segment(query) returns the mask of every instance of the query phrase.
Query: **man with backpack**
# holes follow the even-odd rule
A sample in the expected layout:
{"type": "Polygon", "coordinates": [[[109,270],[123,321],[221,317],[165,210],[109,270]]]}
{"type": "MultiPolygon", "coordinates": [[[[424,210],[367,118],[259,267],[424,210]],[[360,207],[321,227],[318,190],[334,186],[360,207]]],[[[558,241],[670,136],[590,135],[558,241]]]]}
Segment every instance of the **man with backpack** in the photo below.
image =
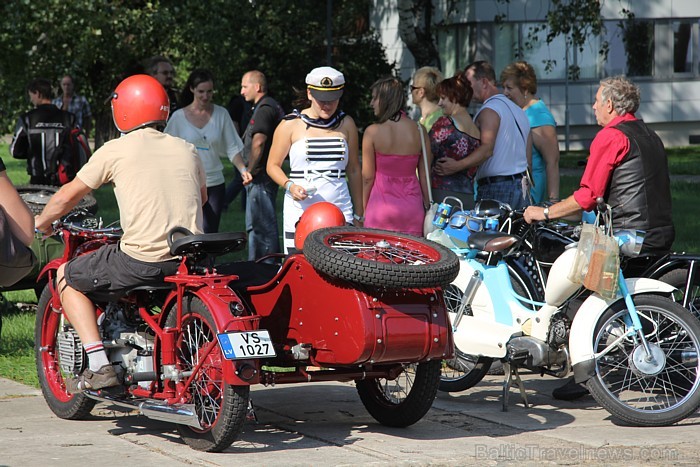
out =
{"type": "Polygon", "coordinates": [[[75,116],[71,113],[60,109],[51,103],[53,95],[50,82],[45,79],[38,78],[31,81],[27,87],[29,98],[35,108],[20,116],[10,149],[11,154],[15,159],[27,159],[27,171],[30,176],[30,184],[57,185],[64,183],[59,176],[59,171],[71,170],[74,174],[77,167],[70,167],[69,151],[71,132],[76,125],[75,116]]]}
{"type": "Polygon", "coordinates": [[[284,115],[282,108],[273,98],[267,95],[267,80],[262,72],[255,70],[245,73],[241,81],[241,94],[245,100],[253,105],[251,116],[243,136],[244,148],[244,158],[247,163],[247,167],[253,177],[252,182],[247,186],[246,219],[246,229],[248,236],[248,259],[252,261],[267,255],[280,252],[279,233],[276,211],[276,201],[278,186],[267,174],[266,166],[274,132],[284,115]]]}

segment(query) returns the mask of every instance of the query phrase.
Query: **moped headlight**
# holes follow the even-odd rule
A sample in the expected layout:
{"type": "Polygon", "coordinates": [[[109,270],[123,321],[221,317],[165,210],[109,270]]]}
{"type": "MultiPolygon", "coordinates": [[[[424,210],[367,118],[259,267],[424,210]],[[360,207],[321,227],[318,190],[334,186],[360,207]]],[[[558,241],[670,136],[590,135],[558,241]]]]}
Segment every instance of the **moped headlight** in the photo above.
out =
{"type": "Polygon", "coordinates": [[[646,232],[641,230],[621,230],[613,233],[616,238],[617,238],[620,245],[620,253],[629,257],[635,257],[639,255],[645,238],[646,232]]]}

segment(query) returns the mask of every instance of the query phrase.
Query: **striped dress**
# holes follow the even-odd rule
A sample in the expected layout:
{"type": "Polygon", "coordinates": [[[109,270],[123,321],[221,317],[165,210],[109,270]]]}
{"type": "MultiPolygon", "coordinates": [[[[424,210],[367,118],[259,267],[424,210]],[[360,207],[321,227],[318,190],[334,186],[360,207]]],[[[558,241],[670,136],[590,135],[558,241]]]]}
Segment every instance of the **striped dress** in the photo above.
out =
{"type": "Polygon", "coordinates": [[[291,171],[289,177],[295,184],[303,186],[311,196],[302,201],[295,201],[290,194],[286,193],[284,200],[284,212],[283,221],[285,254],[294,248],[294,241],[295,225],[306,208],[317,202],[326,201],[333,203],[340,208],[348,223],[352,222],[353,207],[345,175],[349,154],[347,141],[343,137],[335,136],[333,137],[313,137],[296,140],[291,146],[289,154],[291,171]]]}

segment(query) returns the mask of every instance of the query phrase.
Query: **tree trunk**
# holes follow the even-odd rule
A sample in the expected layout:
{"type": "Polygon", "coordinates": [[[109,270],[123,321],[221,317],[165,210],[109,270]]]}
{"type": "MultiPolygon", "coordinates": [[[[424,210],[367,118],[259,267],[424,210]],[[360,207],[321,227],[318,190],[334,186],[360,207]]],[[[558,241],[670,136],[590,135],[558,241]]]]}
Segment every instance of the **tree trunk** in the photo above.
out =
{"type": "Polygon", "coordinates": [[[399,35],[407,47],[414,57],[417,69],[423,66],[434,66],[440,68],[440,60],[432,30],[432,14],[433,8],[431,0],[398,0],[397,4],[399,19],[399,35]]]}

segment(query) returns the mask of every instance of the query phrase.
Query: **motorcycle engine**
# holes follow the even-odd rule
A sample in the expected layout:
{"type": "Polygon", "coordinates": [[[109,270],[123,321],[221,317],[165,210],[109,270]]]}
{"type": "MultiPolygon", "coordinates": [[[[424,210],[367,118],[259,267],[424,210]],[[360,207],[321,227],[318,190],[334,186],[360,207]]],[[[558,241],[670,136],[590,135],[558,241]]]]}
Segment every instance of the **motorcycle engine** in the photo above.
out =
{"type": "Polygon", "coordinates": [[[132,304],[120,303],[110,303],[98,323],[101,329],[105,346],[110,362],[114,364],[119,363],[125,374],[124,378],[128,382],[133,379],[135,375],[139,385],[147,389],[151,381],[142,379],[153,372],[153,358],[154,336],[149,332],[148,328],[138,315],[138,311],[132,304]]]}
{"type": "Polygon", "coordinates": [[[87,363],[87,357],[83,349],[81,341],[76,331],[71,327],[66,330],[57,334],[58,359],[60,363],[60,367],[63,373],[71,375],[76,375],[81,373],[84,369],[87,363]]]}

